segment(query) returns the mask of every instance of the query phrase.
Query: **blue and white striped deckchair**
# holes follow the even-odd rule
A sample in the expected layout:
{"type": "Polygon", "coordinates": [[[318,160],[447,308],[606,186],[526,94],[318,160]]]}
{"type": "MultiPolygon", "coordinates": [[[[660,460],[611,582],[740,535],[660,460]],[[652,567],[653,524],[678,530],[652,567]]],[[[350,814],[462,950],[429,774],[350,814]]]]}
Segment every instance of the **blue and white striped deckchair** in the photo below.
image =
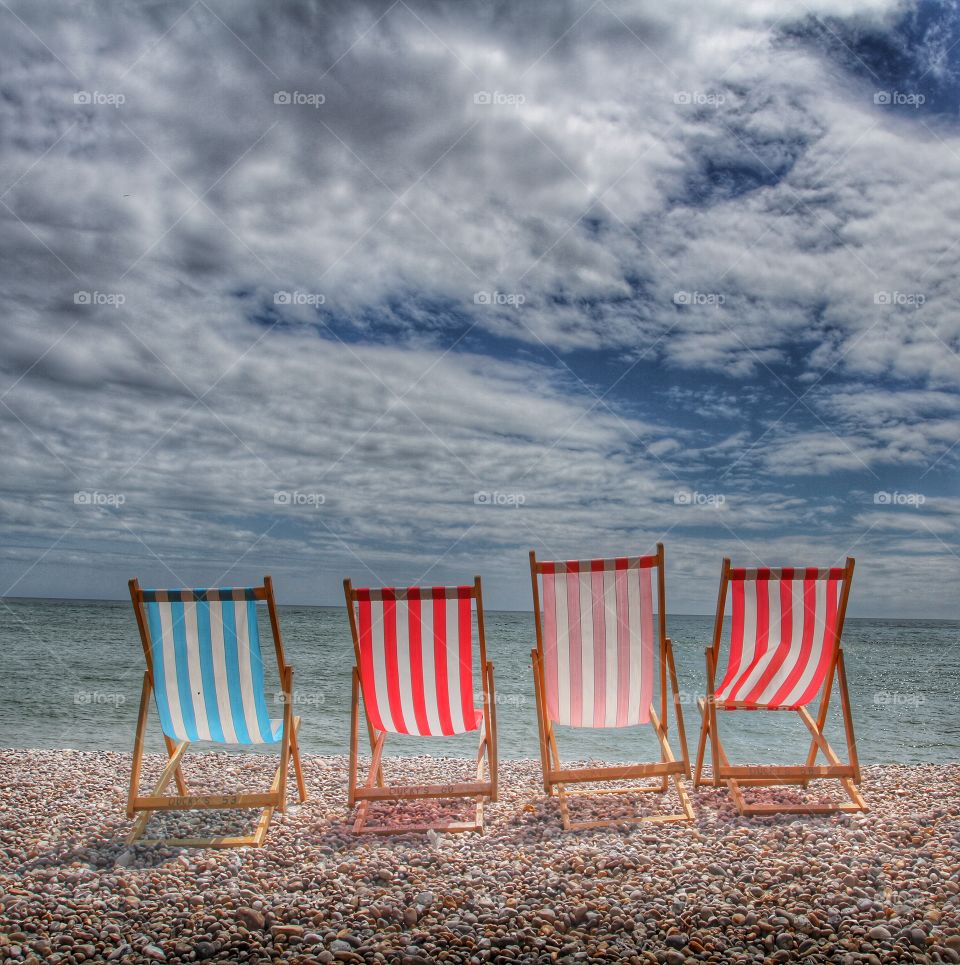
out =
{"type": "Polygon", "coordinates": [[[138,814],[129,842],[139,840],[153,811],[201,808],[260,807],[264,810],[255,834],[245,838],[194,839],[164,842],[203,846],[262,845],[274,809],[284,810],[287,771],[292,754],[301,801],[306,797],[296,738],[299,721],[292,713],[292,668],[285,662],[270,577],[266,577],[262,586],[248,588],[143,590],[135,579],[129,584],[147,665],[144,680],[127,811],[130,817],[138,814]],[[188,795],[179,762],[190,743],[198,740],[240,745],[281,744],[281,764],[270,791],[262,794],[188,795]],[[151,796],[139,796],[138,789],[150,692],[154,696],[169,757],[168,764],[151,796]],[[282,719],[271,719],[268,709],[257,614],[258,603],[268,606],[285,712],[282,719]],[[165,796],[163,792],[171,779],[175,778],[180,796],[165,796]]]}

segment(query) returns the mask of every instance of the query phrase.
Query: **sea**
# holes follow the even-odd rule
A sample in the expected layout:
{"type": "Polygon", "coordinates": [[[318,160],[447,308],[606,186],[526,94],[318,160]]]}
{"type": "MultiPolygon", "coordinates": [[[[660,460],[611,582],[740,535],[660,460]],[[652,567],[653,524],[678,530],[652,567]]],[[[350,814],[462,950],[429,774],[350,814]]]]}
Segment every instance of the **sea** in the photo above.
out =
{"type": "MultiPolygon", "coordinates": [[[[0,747],[129,751],[132,747],[144,669],[143,655],[130,602],[20,599],[0,600],[0,747]]],[[[960,621],[848,618],[844,633],[844,649],[858,752],[862,764],[960,762],[960,621]]],[[[287,659],[295,668],[296,712],[302,718],[300,744],[306,754],[346,754],[348,747],[353,649],[344,608],[281,606],[279,616],[287,659]]],[[[485,612],[488,659],[494,663],[499,754],[502,759],[537,758],[539,753],[530,651],[536,645],[532,612],[485,612]]],[[[720,727],[732,762],[803,763],[810,740],[797,714],[738,712],[721,715],[720,727]]],[[[713,617],[698,615],[669,615],[667,632],[673,639],[689,753],[695,755],[700,723],[697,699],[705,690],[704,650],[712,634],[713,617]]],[[[563,761],[601,760],[622,762],[660,759],[651,727],[596,730],[558,728],[558,741],[563,761]]],[[[476,734],[434,739],[399,736],[388,741],[387,751],[395,755],[422,754],[469,758],[476,753],[476,734]]],[[[261,630],[271,716],[283,716],[268,628],[264,620],[261,630]]],[[[829,738],[839,753],[846,747],[836,690],[828,722],[829,738]]],[[[152,707],[146,746],[153,751],[163,749],[158,719],[152,707]]],[[[671,710],[668,727],[676,750],[677,725],[671,710]]]]}

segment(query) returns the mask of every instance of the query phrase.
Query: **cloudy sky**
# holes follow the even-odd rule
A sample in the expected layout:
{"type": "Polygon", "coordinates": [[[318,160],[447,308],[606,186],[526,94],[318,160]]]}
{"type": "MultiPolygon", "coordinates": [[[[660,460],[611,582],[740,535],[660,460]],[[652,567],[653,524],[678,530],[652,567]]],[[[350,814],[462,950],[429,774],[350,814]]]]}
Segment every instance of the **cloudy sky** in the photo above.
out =
{"type": "Polygon", "coordinates": [[[283,602],[336,603],[345,574],[358,583],[460,582],[482,573],[489,607],[529,607],[528,549],[555,558],[644,552],[666,543],[670,609],[711,612],[722,556],[750,564],[859,562],[850,609],[854,615],[957,617],[960,582],[960,285],[960,14],[956,4],[769,0],[520,2],[227,3],[216,0],[69,4],[3,0],[0,4],[0,445],[0,594],[121,598],[130,575],[150,585],[240,585],[272,572],[283,602]]]}

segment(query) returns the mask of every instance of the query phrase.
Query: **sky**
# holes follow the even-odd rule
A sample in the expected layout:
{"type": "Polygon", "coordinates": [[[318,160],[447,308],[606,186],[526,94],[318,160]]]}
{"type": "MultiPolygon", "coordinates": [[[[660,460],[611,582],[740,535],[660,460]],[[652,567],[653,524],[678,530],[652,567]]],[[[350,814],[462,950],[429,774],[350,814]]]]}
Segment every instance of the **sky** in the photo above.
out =
{"type": "Polygon", "coordinates": [[[540,2],[76,3],[0,2],[0,596],[123,598],[130,576],[149,586],[249,585],[272,573],[281,603],[338,604],[345,575],[357,585],[462,584],[481,574],[488,608],[530,609],[529,549],[545,560],[643,554],[666,544],[668,608],[679,613],[712,613],[723,556],[740,565],[830,565],[857,557],[850,615],[957,618],[960,583],[960,190],[960,12],[956,3],[749,0],[540,2]]]}

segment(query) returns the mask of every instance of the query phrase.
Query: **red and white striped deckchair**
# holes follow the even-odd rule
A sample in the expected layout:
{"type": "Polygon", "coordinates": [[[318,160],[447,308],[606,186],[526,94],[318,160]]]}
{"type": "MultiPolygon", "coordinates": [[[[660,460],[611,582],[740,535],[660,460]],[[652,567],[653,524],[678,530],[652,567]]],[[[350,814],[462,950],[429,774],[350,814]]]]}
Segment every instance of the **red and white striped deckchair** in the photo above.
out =
{"type": "Polygon", "coordinates": [[[671,642],[666,633],[663,545],[658,543],[656,555],[579,561],[538,561],[533,550],[530,555],[537,647],[532,652],[544,786],[548,794],[557,791],[564,829],[618,825],[624,821],[570,821],[567,795],[598,793],[585,790],[568,790],[565,785],[658,777],[657,785],[608,789],[603,792],[667,791],[669,778],[674,781],[683,809],[683,814],[653,815],[637,819],[643,821],[692,820],[694,816],[682,779],[690,770],[671,642]],[[652,723],[662,749],[660,762],[572,769],[561,766],[554,725],[596,728],[622,727],[652,723]],[[669,670],[682,757],[677,760],[669,744],[667,732],[667,674],[669,670]],[[654,708],[654,693],[658,675],[660,713],[654,708]],[[654,592],[658,602],[654,619],[654,592]]]}
{"type": "Polygon", "coordinates": [[[713,784],[727,783],[740,813],[822,813],[867,810],[857,787],[860,777],[840,639],[855,561],[849,557],[842,568],[733,568],[728,558],[723,561],[713,643],[706,651],[708,694],[699,704],[703,716],[695,772],[695,786],[706,782],[701,780],[707,740],[711,741],[713,784]],[[806,764],[797,766],[758,765],[733,767],[726,756],[717,728],[717,712],[738,710],[796,711],[810,731],[811,741],[806,764]],[[804,785],[817,778],[839,779],[851,802],[748,805],[739,785],[804,785]],[[835,675],[838,683],[850,763],[843,764],[823,734],[835,675]],[[723,632],[726,597],[731,598],[731,615],[726,667],[717,683],[718,660],[723,632]],[[822,701],[815,719],[806,708],[820,695],[822,701]],[[817,752],[822,752],[828,764],[816,766],[817,752]]]}
{"type": "Polygon", "coordinates": [[[351,738],[348,799],[351,811],[360,802],[353,830],[385,833],[428,829],[427,827],[366,826],[369,802],[437,798],[472,798],[476,800],[475,820],[429,825],[436,831],[483,831],[483,801],[497,799],[496,721],[494,708],[493,665],[486,660],[481,583],[477,576],[471,586],[354,589],[349,579],[343,580],[356,661],[353,674],[351,738]],[[474,780],[455,784],[385,786],[381,761],[387,734],[438,737],[480,731],[474,780]],[[373,761],[363,787],[357,782],[359,697],[362,692],[373,761]],[[475,707],[474,672],[475,642],[479,649],[482,709],[475,707]]]}

